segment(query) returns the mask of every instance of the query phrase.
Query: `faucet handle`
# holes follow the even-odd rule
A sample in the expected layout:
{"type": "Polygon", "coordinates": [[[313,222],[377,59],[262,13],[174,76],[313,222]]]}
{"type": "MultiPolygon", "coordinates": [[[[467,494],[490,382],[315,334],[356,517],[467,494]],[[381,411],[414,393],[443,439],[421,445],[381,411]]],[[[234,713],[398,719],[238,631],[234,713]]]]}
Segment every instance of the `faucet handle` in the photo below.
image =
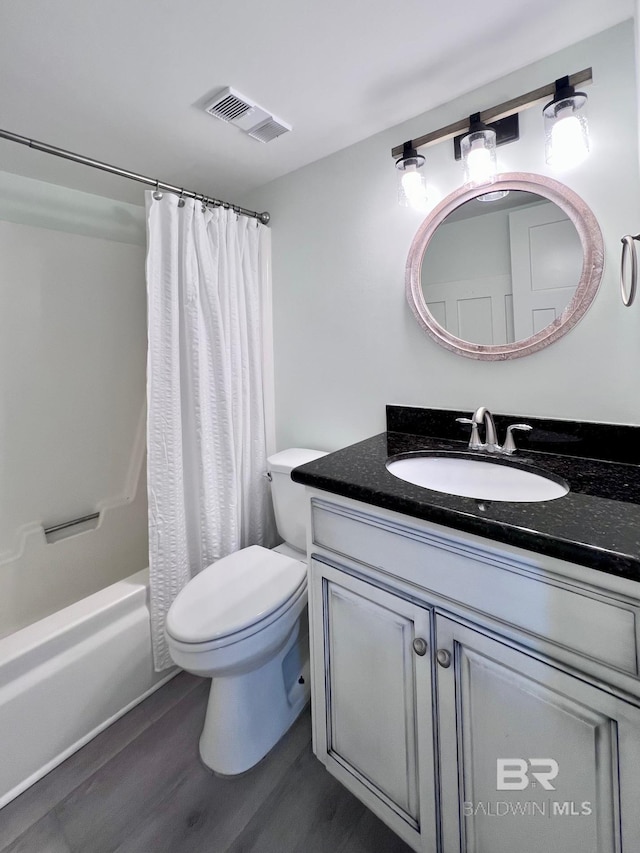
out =
{"type": "Polygon", "coordinates": [[[512,434],[514,430],[530,431],[533,429],[530,425],[523,423],[517,423],[508,426],[507,429],[505,441],[501,451],[509,456],[516,452],[517,448],[512,434]]]}
{"type": "Polygon", "coordinates": [[[471,425],[471,433],[468,448],[474,450],[481,449],[483,446],[480,440],[479,435],[478,424],[473,419],[461,417],[456,418],[456,422],[466,425],[471,425]]]}

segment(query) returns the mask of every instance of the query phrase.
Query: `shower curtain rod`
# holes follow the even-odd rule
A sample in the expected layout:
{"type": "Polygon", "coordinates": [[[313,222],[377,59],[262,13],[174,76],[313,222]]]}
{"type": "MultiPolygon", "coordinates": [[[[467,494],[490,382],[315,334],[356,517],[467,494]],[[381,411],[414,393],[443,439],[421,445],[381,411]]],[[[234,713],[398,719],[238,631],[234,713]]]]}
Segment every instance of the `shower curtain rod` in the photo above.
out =
{"type": "Polygon", "coordinates": [[[231,209],[238,214],[255,218],[266,226],[270,220],[270,213],[265,211],[261,213],[189,190],[162,182],[158,180],[116,167],[97,160],[80,155],[64,149],[60,148],[4,130],[0,129],[0,137],[52,155],[76,162],[145,184],[154,188],[180,195],[185,198],[191,198],[201,201],[205,204],[231,209]]]}

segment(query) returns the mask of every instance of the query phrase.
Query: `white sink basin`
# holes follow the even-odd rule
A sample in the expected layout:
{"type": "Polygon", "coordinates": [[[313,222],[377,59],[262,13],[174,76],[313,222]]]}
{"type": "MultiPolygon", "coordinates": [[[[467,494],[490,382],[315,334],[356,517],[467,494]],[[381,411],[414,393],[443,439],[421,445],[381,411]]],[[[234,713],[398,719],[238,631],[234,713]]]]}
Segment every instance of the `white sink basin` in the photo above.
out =
{"type": "Polygon", "coordinates": [[[387,462],[386,466],[390,473],[402,480],[437,492],[489,501],[530,502],[554,500],[567,494],[570,490],[567,484],[537,473],[517,467],[510,463],[504,464],[486,457],[475,458],[435,455],[422,455],[402,458],[387,462]]]}

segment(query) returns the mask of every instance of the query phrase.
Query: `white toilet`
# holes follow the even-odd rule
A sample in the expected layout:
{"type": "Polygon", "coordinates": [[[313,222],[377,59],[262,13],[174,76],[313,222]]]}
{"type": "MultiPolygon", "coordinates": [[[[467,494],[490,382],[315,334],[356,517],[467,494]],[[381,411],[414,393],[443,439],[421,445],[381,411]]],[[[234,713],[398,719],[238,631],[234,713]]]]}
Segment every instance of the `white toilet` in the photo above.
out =
{"type": "Polygon", "coordinates": [[[277,528],[285,543],[271,550],[258,546],[247,547],[224,558],[204,569],[183,588],[168,611],[165,634],[174,663],[191,673],[212,678],[208,707],[199,746],[203,762],[218,774],[232,775],[247,771],[269,752],[301,712],[309,697],[309,663],[307,615],[306,510],[302,487],[290,480],[291,469],[327,454],[319,451],[294,448],[269,456],[268,463],[277,528]]]}

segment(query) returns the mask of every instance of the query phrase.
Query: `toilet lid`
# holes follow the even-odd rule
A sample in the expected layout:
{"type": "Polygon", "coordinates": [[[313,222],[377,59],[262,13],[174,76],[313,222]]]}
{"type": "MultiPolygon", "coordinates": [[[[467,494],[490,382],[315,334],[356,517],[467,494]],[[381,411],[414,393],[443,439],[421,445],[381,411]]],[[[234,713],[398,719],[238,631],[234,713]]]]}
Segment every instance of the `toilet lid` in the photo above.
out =
{"type": "Polygon", "coordinates": [[[183,588],[169,609],[166,622],[166,632],[177,640],[188,643],[202,643],[237,632],[265,618],[292,597],[306,579],[306,564],[298,560],[259,546],[250,546],[227,556],[204,569],[183,588]]]}

